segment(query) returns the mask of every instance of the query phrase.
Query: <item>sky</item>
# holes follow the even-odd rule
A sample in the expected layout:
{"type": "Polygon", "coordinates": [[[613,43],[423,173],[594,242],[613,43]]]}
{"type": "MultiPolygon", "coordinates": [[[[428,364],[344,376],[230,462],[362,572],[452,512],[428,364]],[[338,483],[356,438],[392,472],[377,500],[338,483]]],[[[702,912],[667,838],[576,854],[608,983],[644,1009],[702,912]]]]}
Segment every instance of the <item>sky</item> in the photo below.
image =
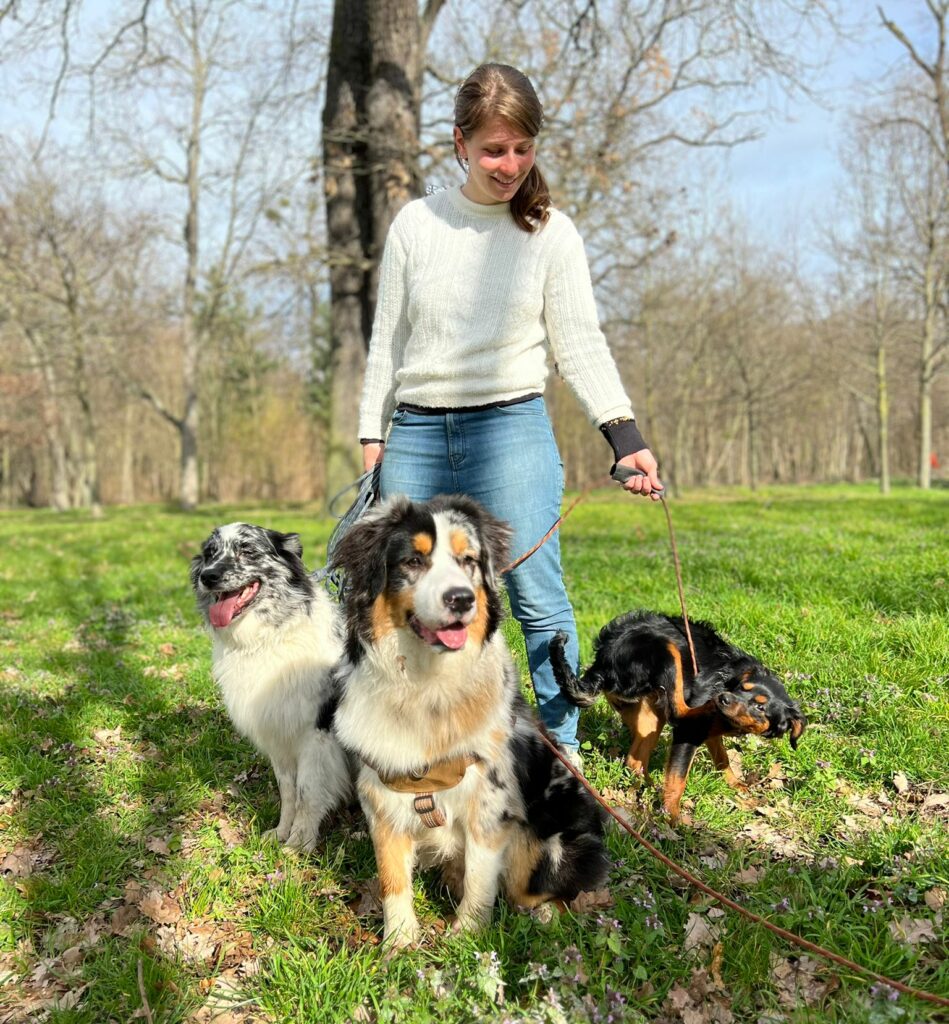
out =
{"type": "MultiPolygon", "coordinates": [[[[875,3],[847,0],[845,10],[851,38],[836,46],[826,71],[819,77],[820,103],[800,96],[787,105],[785,117],[776,117],[762,138],[721,154],[721,165],[730,187],[732,202],[747,215],[764,241],[778,242],[795,237],[808,246],[834,211],[835,194],[843,179],[837,151],[848,120],[848,110],[860,104],[863,90],[906,62],[905,50],[881,24],[875,3]]],[[[923,16],[921,0],[891,0],[882,4],[888,16],[920,37],[929,28],[923,16]]],[[[820,264],[820,255],[811,255],[820,264]]]]}
{"type": "MultiPolygon", "coordinates": [[[[861,84],[877,81],[893,68],[906,62],[905,51],[881,25],[876,0],[840,0],[847,39],[835,43],[827,69],[817,78],[821,103],[800,95],[785,101],[782,113],[776,115],[761,139],[729,150],[714,151],[696,163],[696,176],[702,181],[706,158],[719,173],[712,176],[716,183],[723,182],[731,204],[742,213],[763,242],[780,247],[795,241],[813,267],[820,267],[822,257],[816,250],[821,226],[834,216],[835,192],[842,178],[837,151],[848,109],[859,102],[861,84]]],[[[33,107],[0,77],[0,113],[7,130],[27,124],[40,125],[46,105],[33,107]]],[[[923,0],[878,0],[889,15],[918,39],[933,36],[923,0]]],[[[62,118],[56,132],[65,130],[62,118]]],[[[88,7],[97,8],[95,0],[88,7]]]]}

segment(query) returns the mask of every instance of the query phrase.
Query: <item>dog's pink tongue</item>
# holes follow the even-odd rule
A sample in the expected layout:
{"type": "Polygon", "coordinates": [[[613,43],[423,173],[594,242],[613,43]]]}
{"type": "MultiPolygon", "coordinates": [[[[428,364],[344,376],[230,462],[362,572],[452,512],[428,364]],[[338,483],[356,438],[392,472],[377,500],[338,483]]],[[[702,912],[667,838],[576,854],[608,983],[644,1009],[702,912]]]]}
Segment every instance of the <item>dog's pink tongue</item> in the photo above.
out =
{"type": "Polygon", "coordinates": [[[216,628],[223,628],[229,625],[240,606],[242,593],[238,591],[225,596],[209,608],[209,618],[212,625],[216,628]]]}
{"type": "Polygon", "coordinates": [[[457,624],[452,626],[434,631],[437,639],[446,647],[452,650],[456,650],[461,649],[465,645],[467,637],[467,630],[465,625],[457,624]]]}

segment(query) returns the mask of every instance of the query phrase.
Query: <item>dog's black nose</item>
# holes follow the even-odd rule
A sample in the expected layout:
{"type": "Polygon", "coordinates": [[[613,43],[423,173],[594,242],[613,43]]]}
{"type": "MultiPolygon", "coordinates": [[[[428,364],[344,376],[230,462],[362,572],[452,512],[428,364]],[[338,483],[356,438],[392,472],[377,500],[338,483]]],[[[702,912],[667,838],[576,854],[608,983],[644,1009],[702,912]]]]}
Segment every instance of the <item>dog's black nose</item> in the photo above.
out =
{"type": "Polygon", "coordinates": [[[207,589],[212,590],[216,589],[222,577],[220,571],[210,569],[206,569],[200,573],[199,578],[201,584],[207,589]]]}
{"type": "Polygon", "coordinates": [[[468,611],[473,606],[475,599],[475,595],[470,589],[462,587],[448,589],[443,595],[443,602],[450,611],[457,615],[461,615],[468,611]]]}

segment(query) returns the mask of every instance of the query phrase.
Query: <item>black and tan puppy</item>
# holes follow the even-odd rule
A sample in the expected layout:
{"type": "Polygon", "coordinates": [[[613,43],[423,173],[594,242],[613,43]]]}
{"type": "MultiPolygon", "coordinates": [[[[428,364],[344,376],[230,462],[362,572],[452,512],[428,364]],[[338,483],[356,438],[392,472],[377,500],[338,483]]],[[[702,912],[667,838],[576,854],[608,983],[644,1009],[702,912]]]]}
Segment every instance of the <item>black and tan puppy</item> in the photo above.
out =
{"type": "Polygon", "coordinates": [[[595,642],[594,662],[578,679],[564,656],[565,634],[558,634],[549,646],[554,673],[565,697],[582,708],[592,705],[601,692],[620,715],[630,734],[631,746],[625,762],[630,769],[647,778],[649,760],[666,722],[672,726],[672,741],[665,772],[663,803],[668,816],[677,819],[688,773],[698,747],[705,743],[715,764],[731,786],[742,786],[730,768],[722,737],[749,734],[772,738],[788,734],[793,748],[807,726],[805,718],[777,678],[756,659],[723,639],[708,623],[689,621],[698,670],[695,674],[682,618],[637,610],[620,616],[604,626],[595,642]]]}

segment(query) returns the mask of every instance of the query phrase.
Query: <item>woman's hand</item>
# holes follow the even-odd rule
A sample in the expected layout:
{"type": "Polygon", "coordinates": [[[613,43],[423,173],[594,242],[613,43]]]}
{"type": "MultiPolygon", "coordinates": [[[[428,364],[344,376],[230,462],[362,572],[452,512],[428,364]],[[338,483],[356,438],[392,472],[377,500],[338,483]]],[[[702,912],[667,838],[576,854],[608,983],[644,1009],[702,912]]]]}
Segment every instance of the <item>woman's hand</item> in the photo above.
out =
{"type": "Polygon", "coordinates": [[[363,471],[367,472],[373,468],[376,464],[382,461],[385,445],[379,442],[370,442],[362,445],[363,463],[363,471]]]}
{"type": "Polygon", "coordinates": [[[658,476],[658,463],[648,447],[620,459],[617,465],[640,471],[646,475],[632,475],[623,485],[624,489],[633,493],[648,496],[653,500],[660,501],[664,487],[658,476]]]}

